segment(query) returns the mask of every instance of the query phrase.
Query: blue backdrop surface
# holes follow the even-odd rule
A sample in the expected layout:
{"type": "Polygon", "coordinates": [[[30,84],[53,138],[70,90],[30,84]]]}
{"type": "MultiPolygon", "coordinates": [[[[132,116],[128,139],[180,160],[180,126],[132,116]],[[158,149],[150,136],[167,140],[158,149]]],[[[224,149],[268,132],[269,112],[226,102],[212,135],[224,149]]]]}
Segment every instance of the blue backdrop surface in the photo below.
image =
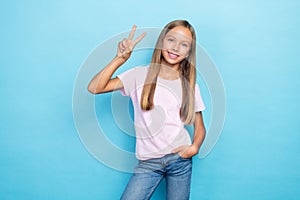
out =
{"type": "MultiPolygon", "coordinates": [[[[131,1],[73,1],[69,0],[55,1],[30,1],[1,1],[0,6],[0,21],[1,25],[0,42],[1,46],[0,63],[0,111],[0,199],[118,199],[130,177],[129,173],[121,172],[105,165],[93,157],[81,142],[73,119],[72,98],[75,81],[81,66],[88,56],[97,46],[113,36],[131,29],[132,24],[136,24],[140,27],[162,27],[171,20],[181,18],[189,20],[195,27],[197,34],[197,41],[207,52],[217,67],[222,78],[226,93],[226,119],[222,134],[212,152],[205,159],[194,158],[191,199],[300,199],[300,125],[298,116],[300,109],[300,78],[299,44],[300,26],[299,1],[293,0],[261,1],[255,0],[195,1],[159,1],[143,2],[135,0],[131,1]]],[[[109,109],[99,110],[106,96],[96,96],[96,109],[99,120],[103,122],[108,133],[115,126],[114,121],[106,118],[111,115],[109,109]]],[[[107,136],[117,145],[129,151],[134,151],[132,138],[123,134],[117,135],[117,128],[113,134],[107,136]]],[[[165,195],[164,182],[154,194],[153,199],[161,199],[165,195]]],[[[204,112],[206,125],[210,120],[210,108],[204,112]]],[[[206,102],[209,106],[209,95],[206,90],[206,86],[202,85],[206,102]]],[[[140,61],[130,60],[128,66],[133,65],[140,61]]],[[[150,59],[149,54],[140,56],[150,59]]]]}

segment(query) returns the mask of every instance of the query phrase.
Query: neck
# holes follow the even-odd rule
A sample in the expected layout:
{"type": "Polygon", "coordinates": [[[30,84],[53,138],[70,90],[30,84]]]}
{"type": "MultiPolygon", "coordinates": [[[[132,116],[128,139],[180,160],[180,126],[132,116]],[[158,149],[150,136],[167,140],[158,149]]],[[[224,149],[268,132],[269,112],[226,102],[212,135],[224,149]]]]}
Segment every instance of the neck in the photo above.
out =
{"type": "Polygon", "coordinates": [[[160,70],[158,76],[161,78],[169,80],[174,80],[179,78],[179,65],[175,65],[169,66],[171,65],[165,65],[162,61],[160,68],[160,70]]]}

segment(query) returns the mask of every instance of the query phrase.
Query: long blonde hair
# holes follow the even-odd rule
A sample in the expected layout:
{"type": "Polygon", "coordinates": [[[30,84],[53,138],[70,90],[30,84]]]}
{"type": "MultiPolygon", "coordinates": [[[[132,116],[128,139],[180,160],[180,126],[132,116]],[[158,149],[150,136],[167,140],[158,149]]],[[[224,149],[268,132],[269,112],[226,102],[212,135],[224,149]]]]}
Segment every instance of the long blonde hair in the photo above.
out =
{"type": "Polygon", "coordinates": [[[189,53],[187,58],[180,63],[179,72],[181,80],[182,86],[182,102],[180,110],[180,116],[182,120],[185,124],[193,124],[195,116],[194,103],[194,93],[196,78],[196,72],[195,68],[196,62],[196,35],[194,29],[188,21],[184,20],[176,20],[167,24],[164,28],[160,34],[155,47],[149,69],[143,88],[141,96],[141,109],[146,111],[151,110],[154,106],[153,102],[157,79],[160,69],[161,62],[162,56],[162,47],[163,41],[167,33],[172,29],[176,27],[181,26],[189,29],[192,35],[192,42],[189,53]]]}

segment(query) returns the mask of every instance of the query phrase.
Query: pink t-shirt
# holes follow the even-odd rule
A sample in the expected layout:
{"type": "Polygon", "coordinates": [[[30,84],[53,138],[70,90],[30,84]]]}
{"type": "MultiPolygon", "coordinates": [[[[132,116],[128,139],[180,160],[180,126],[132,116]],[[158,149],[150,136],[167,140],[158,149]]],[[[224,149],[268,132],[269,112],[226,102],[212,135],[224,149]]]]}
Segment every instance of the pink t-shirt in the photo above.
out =
{"type": "MultiPolygon", "coordinates": [[[[140,160],[146,160],[152,158],[159,158],[171,153],[173,149],[182,145],[191,145],[191,140],[189,134],[185,128],[179,114],[182,98],[182,92],[181,81],[180,79],[172,80],[166,80],[158,77],[154,98],[154,108],[148,111],[143,111],[140,106],[141,95],[144,83],[148,72],[149,66],[142,67],[135,67],[117,76],[122,82],[124,87],[121,90],[122,95],[131,97],[134,109],[134,123],[136,134],[136,157],[140,160]]],[[[195,92],[195,112],[201,111],[205,109],[204,103],[203,103],[198,85],[196,83],[195,92]]]]}

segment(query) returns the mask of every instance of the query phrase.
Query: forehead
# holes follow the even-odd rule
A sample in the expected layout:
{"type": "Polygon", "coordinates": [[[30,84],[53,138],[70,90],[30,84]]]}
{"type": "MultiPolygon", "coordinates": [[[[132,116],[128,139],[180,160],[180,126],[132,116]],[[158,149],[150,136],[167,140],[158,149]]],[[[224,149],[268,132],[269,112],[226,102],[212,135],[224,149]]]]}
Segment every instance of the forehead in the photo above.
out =
{"type": "Polygon", "coordinates": [[[191,31],[187,28],[182,26],[179,26],[175,27],[169,31],[166,35],[166,37],[168,36],[172,36],[182,40],[186,40],[191,41],[193,37],[192,38],[192,34],[191,31]]]}

